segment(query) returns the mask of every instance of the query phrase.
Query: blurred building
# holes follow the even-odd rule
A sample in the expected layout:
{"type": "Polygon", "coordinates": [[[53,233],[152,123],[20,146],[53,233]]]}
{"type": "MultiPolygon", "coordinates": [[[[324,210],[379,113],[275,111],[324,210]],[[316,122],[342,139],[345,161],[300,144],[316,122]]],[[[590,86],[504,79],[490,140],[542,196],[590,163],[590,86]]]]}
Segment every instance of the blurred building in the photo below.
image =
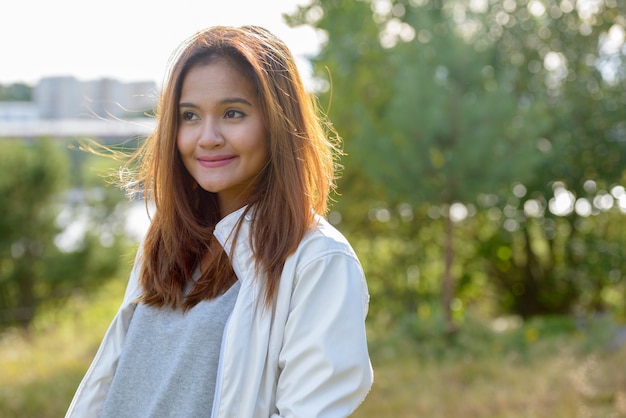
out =
{"type": "Polygon", "coordinates": [[[54,119],[73,118],[79,116],[82,106],[82,94],[81,83],[73,77],[55,77],[42,79],[33,91],[34,101],[39,109],[40,117],[44,119],[54,119]]]}
{"type": "Polygon", "coordinates": [[[62,138],[68,138],[84,136],[106,140],[114,140],[136,136],[144,136],[150,133],[154,127],[154,119],[146,116],[152,112],[156,106],[158,96],[156,83],[148,81],[123,83],[117,80],[108,78],[83,82],[71,76],[43,78],[33,89],[33,101],[0,101],[0,138],[34,138],[44,136],[62,138]]]}
{"type": "Polygon", "coordinates": [[[108,78],[84,82],[70,76],[43,78],[34,89],[34,99],[42,119],[104,118],[120,118],[139,117],[152,110],[156,103],[157,91],[156,82],[139,82],[123,83],[117,80],[108,78]]]}

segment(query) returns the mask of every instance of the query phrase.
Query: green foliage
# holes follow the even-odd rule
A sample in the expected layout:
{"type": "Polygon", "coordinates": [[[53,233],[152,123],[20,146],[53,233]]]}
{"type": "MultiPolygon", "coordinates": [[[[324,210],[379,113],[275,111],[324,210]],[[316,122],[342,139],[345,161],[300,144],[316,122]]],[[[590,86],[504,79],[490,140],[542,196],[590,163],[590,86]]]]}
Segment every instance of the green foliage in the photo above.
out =
{"type": "MultiPolygon", "coordinates": [[[[513,199],[504,194],[500,209],[510,214],[501,218],[510,225],[482,244],[482,251],[489,268],[502,290],[502,301],[505,306],[525,316],[546,313],[570,312],[576,309],[602,311],[608,308],[604,294],[618,292],[623,295],[623,255],[620,249],[623,244],[622,213],[616,208],[609,210],[596,206],[595,199],[605,195],[622,180],[625,147],[621,132],[625,115],[624,109],[625,100],[624,55],[606,48],[606,36],[609,31],[624,27],[625,5],[608,2],[591,11],[562,9],[537,16],[525,16],[526,10],[520,7],[510,17],[520,23],[501,33],[497,44],[518,74],[517,90],[536,97],[543,97],[552,124],[538,144],[547,156],[532,178],[523,185],[524,192],[513,199]],[[549,202],[554,201],[558,192],[565,190],[572,195],[572,200],[594,207],[592,213],[583,213],[577,209],[565,214],[555,214],[549,207],[549,202]],[[508,248],[516,257],[504,262],[494,255],[494,247],[508,248]],[[611,61],[612,70],[622,77],[608,77],[601,63],[611,61]],[[539,208],[532,217],[523,210],[527,202],[539,208]]],[[[621,302],[609,308],[624,311],[623,296],[621,302]]],[[[548,1],[547,7],[556,7],[548,1]]]]}
{"type": "Polygon", "coordinates": [[[375,338],[379,335],[374,332],[372,350],[376,352],[381,350],[389,359],[405,350],[410,350],[414,356],[422,361],[444,364],[448,362],[492,360],[498,361],[503,360],[520,364],[527,364],[550,355],[559,350],[565,341],[573,343],[568,352],[579,357],[593,353],[608,352],[620,346],[617,342],[621,327],[613,318],[607,316],[588,317],[557,316],[547,316],[525,320],[517,316],[506,316],[490,319],[472,314],[468,314],[463,323],[463,327],[453,334],[447,332],[443,316],[437,304],[433,304],[426,315],[420,311],[413,315],[405,315],[396,331],[385,333],[384,339],[375,338]]]}
{"type": "Polygon", "coordinates": [[[350,158],[358,160],[359,164],[347,165],[346,172],[357,169],[368,180],[384,185],[387,198],[418,204],[425,202],[436,204],[474,201],[479,193],[500,191],[515,181],[525,182],[544,157],[535,143],[550,124],[543,100],[526,97],[522,104],[520,93],[515,92],[516,72],[499,64],[500,57],[495,44],[489,44],[478,50],[459,31],[448,4],[443,2],[422,2],[423,6],[413,6],[400,2],[390,3],[389,10],[377,12],[374,2],[317,1],[300,11],[294,20],[311,24],[327,33],[328,40],[320,56],[314,60],[318,76],[332,82],[329,115],[346,139],[346,150],[350,158]],[[310,17],[319,8],[322,17],[312,21],[310,17]]]}
{"type": "Polygon", "coordinates": [[[0,142],[0,328],[15,324],[27,327],[33,319],[37,308],[42,302],[66,297],[74,291],[77,285],[86,288],[98,286],[103,277],[109,277],[116,271],[119,264],[119,253],[122,247],[122,221],[117,211],[121,196],[105,190],[91,198],[79,189],[66,189],[69,177],[80,177],[70,170],[68,154],[60,145],[48,140],[41,140],[31,143],[15,140],[0,142]],[[85,229],[85,235],[72,237],[69,227],[85,229]]]}
{"type": "Polygon", "coordinates": [[[0,84],[0,101],[33,101],[32,92],[32,87],[24,83],[13,83],[15,84],[5,85],[0,84]]]}
{"type": "Polygon", "coordinates": [[[500,306],[506,311],[515,312],[525,317],[541,314],[563,314],[575,312],[612,312],[623,317],[625,313],[626,284],[623,275],[626,268],[624,250],[626,230],[622,222],[624,215],[618,208],[600,211],[590,216],[581,216],[574,213],[567,216],[526,216],[518,198],[510,198],[505,205],[492,207],[486,212],[491,217],[482,217],[477,221],[491,226],[491,233],[482,235],[476,242],[479,256],[498,290],[500,306]],[[507,225],[508,231],[502,226],[507,225]]]}
{"type": "Polygon", "coordinates": [[[2,172],[0,179],[0,260],[0,303],[3,321],[15,321],[26,324],[33,318],[36,301],[35,289],[39,277],[45,274],[46,266],[42,261],[56,251],[53,244],[54,235],[58,232],[54,225],[55,214],[50,209],[63,181],[63,174],[58,168],[66,165],[63,157],[50,141],[40,141],[30,146],[15,142],[3,143],[0,155],[0,168],[2,172]]]}
{"type": "Polygon", "coordinates": [[[374,312],[413,312],[424,296],[406,282],[408,268],[429,274],[428,282],[438,281],[445,311],[457,298],[466,304],[477,302],[479,293],[488,294],[489,307],[524,316],[607,310],[624,314],[623,202],[616,206],[623,177],[626,75],[623,36],[626,25],[626,3],[611,1],[586,4],[548,0],[537,2],[515,1],[469,2],[452,0],[394,1],[365,1],[314,0],[287,19],[292,25],[309,24],[326,37],[321,53],[313,60],[315,76],[319,78],[320,103],[329,103],[327,113],[346,142],[345,174],[340,184],[342,195],[335,208],[341,215],[342,229],[374,241],[362,249],[374,300],[394,308],[380,309],[374,301],[374,312]],[[370,213],[399,204],[409,205],[419,225],[405,234],[390,224],[381,230],[379,221],[371,221],[370,213]],[[564,213],[551,207],[562,191],[573,194],[572,202],[592,207],[589,214],[577,208],[564,213]],[[469,211],[466,220],[451,222],[450,207],[460,203],[469,211]],[[595,201],[609,196],[616,203],[609,210],[595,201]],[[424,240],[419,231],[439,229],[436,238],[424,240]],[[441,261],[422,260],[422,250],[441,261]]]}

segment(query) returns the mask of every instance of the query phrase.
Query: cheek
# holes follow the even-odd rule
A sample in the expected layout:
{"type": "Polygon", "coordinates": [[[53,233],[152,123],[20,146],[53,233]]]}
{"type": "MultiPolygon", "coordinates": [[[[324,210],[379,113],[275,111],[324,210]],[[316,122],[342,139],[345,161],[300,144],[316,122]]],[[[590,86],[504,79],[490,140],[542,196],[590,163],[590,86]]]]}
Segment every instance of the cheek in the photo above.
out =
{"type": "Polygon", "coordinates": [[[191,141],[189,140],[189,136],[187,135],[186,134],[184,130],[179,130],[176,137],[176,146],[178,150],[182,157],[185,157],[185,153],[186,154],[192,149],[191,145],[191,141]]]}
{"type": "Polygon", "coordinates": [[[260,153],[265,161],[269,160],[269,157],[271,153],[271,142],[270,135],[266,128],[264,124],[260,122],[257,128],[257,134],[256,145],[259,150],[259,155],[260,153]]]}

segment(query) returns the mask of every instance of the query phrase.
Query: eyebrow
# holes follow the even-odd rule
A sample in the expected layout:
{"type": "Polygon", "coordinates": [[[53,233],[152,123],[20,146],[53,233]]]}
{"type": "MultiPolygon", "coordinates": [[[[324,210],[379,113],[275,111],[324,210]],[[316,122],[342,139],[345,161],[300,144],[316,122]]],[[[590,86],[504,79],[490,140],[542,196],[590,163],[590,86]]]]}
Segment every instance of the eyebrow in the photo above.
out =
{"type": "MultiPolygon", "coordinates": [[[[236,97],[229,97],[221,100],[219,102],[220,105],[235,104],[242,104],[250,106],[252,106],[252,105],[249,101],[244,98],[236,97]]],[[[187,107],[196,108],[199,106],[193,103],[181,102],[180,104],[179,102],[179,107],[187,107]]]]}

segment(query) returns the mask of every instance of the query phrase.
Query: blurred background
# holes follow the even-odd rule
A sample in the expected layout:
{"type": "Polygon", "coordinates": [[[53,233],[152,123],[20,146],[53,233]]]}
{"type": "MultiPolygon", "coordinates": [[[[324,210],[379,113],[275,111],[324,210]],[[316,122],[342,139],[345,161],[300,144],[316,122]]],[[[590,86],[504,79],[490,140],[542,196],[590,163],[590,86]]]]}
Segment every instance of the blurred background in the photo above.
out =
{"type": "Polygon", "coordinates": [[[62,417],[121,299],[136,247],[149,221],[143,201],[129,199],[106,179],[121,162],[77,149],[85,137],[129,152],[154,128],[153,112],[170,54],[182,40],[206,26],[257,24],[272,30],[292,48],[309,89],[344,140],[343,172],[329,220],[349,238],[363,263],[372,297],[367,324],[376,382],[356,417],[626,417],[626,175],[626,3],[620,0],[332,0],[203,2],[184,0],[174,3],[59,1],[3,4],[0,47],[0,417],[62,417]]]}

